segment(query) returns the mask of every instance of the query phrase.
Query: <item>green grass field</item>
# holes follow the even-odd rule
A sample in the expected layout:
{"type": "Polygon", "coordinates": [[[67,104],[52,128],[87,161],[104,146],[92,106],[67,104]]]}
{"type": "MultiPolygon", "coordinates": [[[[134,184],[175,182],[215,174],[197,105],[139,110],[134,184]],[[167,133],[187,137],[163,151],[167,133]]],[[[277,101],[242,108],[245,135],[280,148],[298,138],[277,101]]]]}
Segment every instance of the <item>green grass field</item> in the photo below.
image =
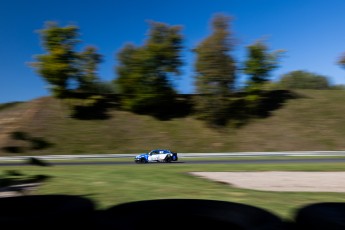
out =
{"type": "Polygon", "coordinates": [[[110,108],[108,112],[109,118],[102,120],[80,120],[69,117],[70,111],[62,102],[50,97],[42,98],[27,102],[4,106],[0,111],[0,121],[5,131],[10,134],[7,138],[2,137],[3,147],[17,147],[11,152],[0,148],[0,155],[12,155],[83,154],[97,154],[136,153],[158,148],[167,148],[179,152],[189,153],[196,152],[239,152],[262,151],[274,151],[341,150],[345,149],[343,138],[345,134],[344,106],[345,90],[299,90],[297,98],[285,101],[278,109],[271,111],[268,117],[253,119],[241,127],[226,126],[221,129],[213,129],[206,127],[204,123],[196,119],[192,114],[185,117],[179,117],[168,120],[159,120],[151,116],[131,113],[114,108],[110,108]],[[12,134],[16,132],[24,133],[28,138],[24,140],[16,139],[12,134]]]}
{"type": "Polygon", "coordinates": [[[6,166],[2,167],[0,172],[4,174],[6,170],[18,170],[26,175],[36,175],[41,174],[51,176],[51,179],[39,187],[33,194],[58,194],[79,195],[90,199],[95,202],[97,208],[103,209],[117,204],[141,200],[173,198],[182,198],[189,199],[193,198],[219,200],[237,202],[253,205],[267,210],[283,218],[289,219],[293,217],[296,210],[306,204],[330,201],[345,202],[345,195],[340,193],[298,192],[271,192],[250,190],[232,187],[228,185],[199,178],[189,175],[188,172],[203,171],[270,171],[274,170],[285,171],[343,171],[345,168],[345,163],[330,163],[326,164],[279,164],[275,165],[267,164],[247,164],[243,165],[221,164],[197,164],[193,165],[181,164],[147,164],[80,166],[55,166],[49,167],[27,166],[18,167],[10,166],[6,166]]]}
{"type": "MultiPolygon", "coordinates": [[[[246,125],[236,128],[230,125],[217,130],[206,127],[203,123],[192,116],[180,117],[164,121],[149,116],[135,114],[113,108],[108,111],[109,119],[101,120],[79,120],[71,118],[67,107],[57,100],[49,97],[28,102],[0,105],[0,119],[4,131],[0,137],[0,147],[9,147],[12,152],[5,148],[1,148],[0,155],[7,156],[73,154],[140,153],[156,148],[168,148],[179,153],[206,152],[225,152],[327,150],[345,150],[344,136],[345,132],[344,107],[345,90],[302,90],[297,92],[301,97],[287,101],[278,109],[273,111],[268,117],[250,120],[246,125]],[[16,137],[15,133],[25,134],[25,139],[16,137]]],[[[341,193],[297,192],[274,192],[258,191],[236,188],[228,185],[191,176],[188,172],[201,171],[269,171],[273,170],[318,171],[344,171],[345,163],[309,164],[252,164],[248,161],[248,164],[178,164],[112,165],[39,167],[35,166],[1,166],[0,175],[5,175],[6,170],[18,170],[26,175],[44,174],[52,177],[33,194],[64,194],[84,196],[94,201],[100,209],[123,203],[140,200],[172,198],[192,198],[222,200],[244,203],[263,208],[285,218],[292,218],[296,210],[304,205],[317,202],[338,201],[345,202],[345,196],[341,193]]],[[[254,158],[226,158],[221,159],[233,160],[250,160],[254,158]]],[[[130,159],[113,159],[110,161],[126,161],[130,159]]],[[[193,158],[187,158],[183,161],[196,160],[193,158]]],[[[269,157],[268,159],[281,159],[278,157],[269,157]]],[[[109,159],[98,159],[98,161],[104,161],[109,159]]]]}

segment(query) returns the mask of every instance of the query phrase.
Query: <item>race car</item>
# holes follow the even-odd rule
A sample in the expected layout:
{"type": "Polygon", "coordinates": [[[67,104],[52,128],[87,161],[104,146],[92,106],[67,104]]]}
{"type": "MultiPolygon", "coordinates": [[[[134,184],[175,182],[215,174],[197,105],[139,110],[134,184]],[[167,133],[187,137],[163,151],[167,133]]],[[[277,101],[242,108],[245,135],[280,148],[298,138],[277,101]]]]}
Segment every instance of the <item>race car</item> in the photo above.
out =
{"type": "Polygon", "coordinates": [[[136,156],[135,158],[135,162],[138,163],[159,162],[164,162],[169,163],[173,161],[177,161],[178,159],[177,153],[166,149],[156,149],[146,153],[144,153],[136,156]]]}

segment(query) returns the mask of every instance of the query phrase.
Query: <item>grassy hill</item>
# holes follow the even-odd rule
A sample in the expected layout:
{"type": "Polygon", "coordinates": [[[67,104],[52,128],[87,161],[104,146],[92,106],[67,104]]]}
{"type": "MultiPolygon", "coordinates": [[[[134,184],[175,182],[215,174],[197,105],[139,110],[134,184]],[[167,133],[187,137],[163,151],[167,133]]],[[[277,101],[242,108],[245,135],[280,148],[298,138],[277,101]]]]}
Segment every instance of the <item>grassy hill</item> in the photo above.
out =
{"type": "Polygon", "coordinates": [[[345,150],[345,91],[339,90],[304,90],[297,92],[299,98],[287,100],[283,106],[271,113],[269,117],[252,120],[245,125],[238,128],[229,125],[219,130],[206,127],[202,122],[190,116],[171,119],[163,121],[147,115],[139,115],[113,108],[108,111],[108,119],[90,120],[80,120],[70,117],[68,108],[59,101],[50,97],[45,97],[23,103],[13,103],[0,106],[0,154],[5,155],[75,154],[118,153],[134,153],[147,151],[154,148],[168,148],[178,152],[222,152],[245,151],[283,151],[306,150],[345,150]]]}

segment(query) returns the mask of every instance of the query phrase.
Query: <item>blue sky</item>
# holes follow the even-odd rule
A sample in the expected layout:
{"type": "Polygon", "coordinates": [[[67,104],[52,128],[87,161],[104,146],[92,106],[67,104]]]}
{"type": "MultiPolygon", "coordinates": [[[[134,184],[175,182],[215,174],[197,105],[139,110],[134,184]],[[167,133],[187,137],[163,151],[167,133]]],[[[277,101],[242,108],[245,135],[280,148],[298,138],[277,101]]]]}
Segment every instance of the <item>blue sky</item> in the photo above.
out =
{"type": "MultiPolygon", "coordinates": [[[[175,81],[176,88],[182,93],[193,93],[193,63],[195,56],[190,50],[196,46],[201,40],[208,36],[210,31],[209,23],[211,18],[217,13],[223,13],[233,17],[232,29],[237,42],[233,55],[240,63],[245,57],[245,47],[258,39],[265,38],[271,50],[282,49],[286,50],[285,56],[281,59],[279,68],[272,73],[271,80],[277,80],[282,74],[295,70],[304,70],[328,76],[332,84],[345,84],[345,70],[335,63],[340,55],[345,52],[345,0],[340,0],[96,0],[0,0],[0,103],[14,101],[26,101],[39,97],[49,95],[46,84],[27,63],[34,61],[33,55],[45,52],[41,47],[39,35],[35,31],[43,28],[45,21],[56,21],[62,26],[73,24],[80,28],[81,47],[88,45],[94,45],[103,56],[104,60],[99,69],[99,74],[102,80],[109,81],[115,78],[114,67],[116,63],[115,55],[125,43],[130,42],[140,46],[145,39],[148,28],[147,19],[166,23],[172,25],[183,25],[184,49],[182,54],[185,64],[182,69],[183,74],[175,81]]],[[[244,80],[245,76],[239,75],[240,79],[244,80]]]]}

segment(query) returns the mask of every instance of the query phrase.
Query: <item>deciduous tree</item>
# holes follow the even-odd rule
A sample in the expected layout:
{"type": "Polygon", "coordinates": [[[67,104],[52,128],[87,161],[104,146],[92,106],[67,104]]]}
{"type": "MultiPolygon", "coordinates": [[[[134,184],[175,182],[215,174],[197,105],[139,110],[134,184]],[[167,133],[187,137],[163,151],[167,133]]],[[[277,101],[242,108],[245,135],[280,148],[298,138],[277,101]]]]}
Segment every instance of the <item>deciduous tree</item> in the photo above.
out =
{"type": "Polygon", "coordinates": [[[263,40],[260,40],[247,47],[247,59],[244,63],[244,67],[243,69],[244,73],[250,76],[248,83],[248,85],[260,85],[269,80],[270,72],[278,67],[278,61],[284,51],[280,50],[270,52],[268,47],[263,40]]]}
{"type": "Polygon", "coordinates": [[[85,48],[85,50],[80,53],[78,59],[79,57],[80,67],[79,65],[80,71],[78,80],[79,84],[79,89],[82,91],[88,92],[92,92],[97,91],[98,85],[100,84],[100,80],[97,73],[98,67],[102,60],[102,56],[101,55],[97,53],[97,49],[93,46],[89,46],[85,48]]]}
{"type": "Polygon", "coordinates": [[[301,70],[296,70],[298,71],[293,71],[283,75],[278,83],[280,87],[284,88],[285,89],[329,89],[330,85],[327,77],[317,74],[301,70]]]}
{"type": "Polygon", "coordinates": [[[150,27],[147,40],[143,46],[137,47],[131,44],[127,44],[118,54],[118,58],[119,64],[116,69],[118,77],[115,81],[120,91],[123,95],[123,104],[126,109],[137,112],[144,112],[150,110],[152,111],[161,106],[170,102],[174,96],[175,92],[170,81],[170,76],[180,74],[179,68],[182,64],[180,53],[182,46],[182,36],[180,33],[181,27],[177,26],[170,26],[166,24],[157,22],[150,22],[150,27]]]}
{"type": "Polygon", "coordinates": [[[36,62],[31,63],[41,77],[48,83],[53,95],[59,98],[67,98],[72,96],[71,92],[77,89],[81,90],[85,92],[86,88],[91,88],[91,84],[98,82],[98,77],[96,73],[97,66],[101,61],[101,55],[96,53],[96,48],[90,46],[81,52],[76,51],[76,46],[79,42],[79,28],[71,25],[63,27],[61,27],[55,22],[47,22],[44,29],[40,30],[42,45],[46,52],[45,54],[36,55],[36,62]]]}
{"type": "Polygon", "coordinates": [[[345,54],[344,54],[339,58],[338,63],[338,64],[344,68],[345,68],[345,54]]]}
{"type": "Polygon", "coordinates": [[[83,117],[92,118],[94,114],[98,117],[103,117],[104,107],[102,103],[103,97],[100,93],[101,85],[97,73],[97,67],[101,60],[101,56],[96,52],[96,48],[91,46],[86,47],[84,51],[80,52],[76,51],[76,45],[81,41],[77,40],[79,36],[78,27],[69,25],[65,27],[61,27],[55,22],[48,22],[44,29],[40,30],[42,45],[46,53],[35,56],[37,61],[31,64],[43,79],[48,82],[51,90],[54,96],[61,99],[72,109],[72,116],[80,118],[83,117]],[[85,117],[85,111],[89,114],[85,117]]]}
{"type": "Polygon", "coordinates": [[[195,48],[196,58],[195,66],[196,74],[196,91],[197,95],[196,102],[196,110],[199,117],[210,124],[221,125],[226,122],[228,110],[228,96],[232,93],[234,85],[236,72],[235,60],[230,53],[233,49],[234,45],[234,41],[230,27],[231,18],[225,15],[219,14],[212,19],[212,34],[206,38],[195,48]]]}
{"type": "Polygon", "coordinates": [[[37,72],[42,78],[48,82],[53,95],[59,98],[67,97],[71,81],[77,79],[79,70],[77,69],[78,63],[76,62],[78,55],[75,51],[75,47],[78,42],[77,38],[78,36],[78,28],[74,26],[59,27],[57,23],[53,22],[46,23],[45,28],[39,31],[41,36],[42,45],[46,52],[45,54],[37,55],[36,58],[37,62],[31,64],[36,68],[37,72]]]}

